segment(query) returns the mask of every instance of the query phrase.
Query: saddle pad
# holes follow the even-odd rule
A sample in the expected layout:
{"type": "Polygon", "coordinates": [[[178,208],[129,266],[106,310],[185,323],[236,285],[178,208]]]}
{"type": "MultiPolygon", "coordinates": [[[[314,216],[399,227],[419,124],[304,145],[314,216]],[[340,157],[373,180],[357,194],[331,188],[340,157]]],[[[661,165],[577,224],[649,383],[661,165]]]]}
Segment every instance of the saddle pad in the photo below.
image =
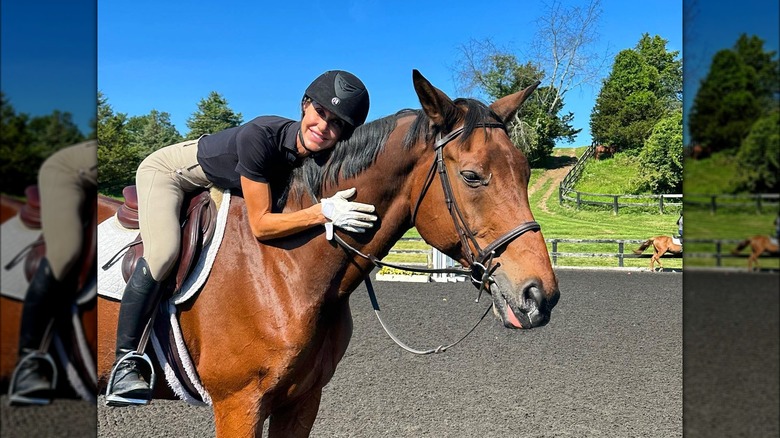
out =
{"type": "Polygon", "coordinates": [[[776,238],[770,237],[770,243],[774,245],[778,245],[778,239],[776,238]]]}
{"type": "Polygon", "coordinates": [[[672,240],[673,244],[680,245],[682,245],[682,240],[678,238],[672,237],[672,240]]]}
{"type": "MultiPolygon", "coordinates": [[[[121,271],[121,260],[113,264],[108,270],[101,268],[126,245],[134,240],[138,234],[138,230],[125,229],[118,221],[116,215],[98,224],[98,294],[104,296],[120,300],[126,284],[121,271]]],[[[180,304],[185,302],[195,294],[205,282],[207,278],[223,237],[228,215],[230,200],[230,192],[226,189],[223,193],[217,216],[216,228],[212,240],[203,250],[189,277],[185,280],[180,292],[171,298],[170,302],[174,304],[180,304]]]]}
{"type": "Polygon", "coordinates": [[[22,223],[18,215],[16,215],[4,223],[0,227],[0,241],[2,250],[0,256],[0,291],[2,295],[20,300],[24,299],[29,284],[26,278],[24,270],[25,264],[23,259],[8,271],[4,267],[12,260],[28,245],[35,241],[41,234],[41,230],[30,229],[22,223]]]}

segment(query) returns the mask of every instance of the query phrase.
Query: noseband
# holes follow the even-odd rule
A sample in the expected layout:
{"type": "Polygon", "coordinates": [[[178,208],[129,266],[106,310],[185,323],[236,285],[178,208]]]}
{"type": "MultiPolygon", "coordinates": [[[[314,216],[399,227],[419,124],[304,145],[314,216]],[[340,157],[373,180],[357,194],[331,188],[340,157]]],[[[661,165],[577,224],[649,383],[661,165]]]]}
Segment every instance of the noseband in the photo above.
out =
{"type": "MultiPolygon", "coordinates": [[[[526,232],[540,230],[540,225],[534,221],[525,222],[506,233],[482,249],[478,243],[474,233],[469,229],[464,216],[455,199],[453,190],[448,177],[443,155],[443,150],[446,145],[461,135],[466,128],[462,125],[444,136],[438,135],[434,144],[435,158],[412,214],[412,223],[416,222],[417,212],[428,189],[438,172],[448,209],[469,263],[468,268],[457,267],[436,269],[416,268],[384,262],[369,254],[364,254],[350,245],[334,233],[333,238],[338,244],[350,252],[370,261],[377,267],[387,267],[414,272],[431,273],[449,273],[469,275],[472,282],[478,289],[477,302],[484,290],[489,289],[490,285],[495,282],[492,274],[501,265],[493,262],[497,251],[526,232]]],[[[365,281],[376,314],[381,324],[390,337],[403,348],[415,354],[426,354],[442,352],[461,341],[470,334],[487,314],[490,308],[489,306],[475,326],[455,343],[429,350],[419,351],[407,346],[391,333],[379,315],[379,307],[369,277],[365,281]]],[[[474,126],[484,128],[499,128],[506,131],[506,127],[503,123],[483,122],[474,126]]]]}

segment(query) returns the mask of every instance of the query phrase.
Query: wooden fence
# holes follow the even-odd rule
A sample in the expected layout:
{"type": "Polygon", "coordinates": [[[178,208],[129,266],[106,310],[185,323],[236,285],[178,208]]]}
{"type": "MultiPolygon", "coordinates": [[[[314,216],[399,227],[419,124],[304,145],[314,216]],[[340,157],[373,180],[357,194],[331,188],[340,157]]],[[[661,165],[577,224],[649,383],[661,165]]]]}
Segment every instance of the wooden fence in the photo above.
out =
{"type": "Polygon", "coordinates": [[[755,208],[756,213],[761,213],[768,208],[772,211],[777,211],[780,206],[780,194],[776,193],[770,194],[745,194],[733,195],[721,194],[717,195],[705,194],[687,194],[683,202],[685,206],[709,209],[710,213],[715,214],[720,209],[725,209],[736,208],[742,211],[755,208]]]}
{"type": "MultiPolygon", "coordinates": [[[[647,252],[639,255],[633,253],[632,249],[646,240],[626,239],[562,239],[552,238],[545,241],[551,244],[551,250],[550,255],[553,266],[558,266],[558,257],[613,257],[617,259],[618,267],[624,267],[624,260],[630,258],[648,258],[652,257],[652,249],[648,249],[647,252]],[[612,244],[616,245],[616,252],[612,253],[561,252],[558,249],[558,243],[575,244],[612,244]],[[631,245],[627,253],[626,251],[626,244],[631,245]]],[[[661,258],[682,258],[681,254],[664,254],[661,258]]]]}
{"type": "Polygon", "coordinates": [[[597,194],[593,193],[579,192],[571,189],[567,189],[562,186],[559,189],[559,202],[561,205],[565,201],[574,203],[579,211],[582,205],[607,206],[612,208],[613,214],[618,215],[621,208],[657,208],[660,214],[664,214],[669,206],[677,209],[683,205],[682,198],[682,194],[635,195],[597,194]],[[621,200],[637,200],[637,202],[621,202],[621,200]]]}
{"type": "MultiPolygon", "coordinates": [[[[583,258],[602,257],[611,257],[616,259],[618,267],[624,267],[626,259],[648,258],[652,257],[652,249],[648,249],[645,253],[637,255],[632,250],[646,240],[632,239],[567,239],[549,238],[544,240],[551,245],[550,255],[553,266],[558,266],[558,257],[574,257],[583,258]],[[558,250],[561,243],[568,244],[614,244],[616,252],[562,252],[558,250]]],[[[723,239],[684,239],[685,244],[709,244],[715,249],[710,252],[686,252],[684,257],[715,259],[715,266],[721,267],[723,259],[743,259],[749,257],[749,249],[739,254],[731,254],[731,250],[743,240],[723,239]]],[[[434,254],[430,246],[425,249],[410,249],[400,250],[392,249],[389,253],[398,254],[426,254],[427,263],[403,263],[401,264],[433,267],[434,254]]],[[[674,258],[684,258],[679,254],[667,254],[662,255],[663,259],[674,258]]],[[[778,258],[778,256],[765,254],[760,258],[778,258]]],[[[404,239],[404,240],[424,243],[423,239],[404,239]]]]}
{"type": "Polygon", "coordinates": [[[676,209],[682,206],[682,194],[636,195],[603,194],[579,192],[572,189],[581,176],[586,163],[595,154],[595,145],[590,145],[564,178],[559,186],[559,202],[562,206],[565,201],[574,203],[579,211],[582,205],[605,206],[611,207],[614,214],[619,214],[620,208],[657,208],[660,214],[664,214],[667,207],[672,207],[676,209]],[[624,203],[620,200],[630,200],[624,203]]]}

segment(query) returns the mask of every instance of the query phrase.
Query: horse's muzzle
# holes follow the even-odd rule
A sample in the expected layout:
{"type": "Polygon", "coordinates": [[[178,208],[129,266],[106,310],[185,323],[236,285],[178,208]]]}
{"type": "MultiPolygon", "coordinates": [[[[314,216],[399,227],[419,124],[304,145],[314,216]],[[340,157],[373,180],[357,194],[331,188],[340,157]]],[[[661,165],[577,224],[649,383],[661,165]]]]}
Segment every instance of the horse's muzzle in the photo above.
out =
{"type": "Polygon", "coordinates": [[[505,328],[526,329],[544,326],[549,322],[553,307],[557,304],[559,297],[559,290],[554,290],[548,297],[544,292],[540,281],[532,278],[519,288],[514,288],[505,276],[499,274],[491,288],[494,311],[502,320],[505,328]]]}

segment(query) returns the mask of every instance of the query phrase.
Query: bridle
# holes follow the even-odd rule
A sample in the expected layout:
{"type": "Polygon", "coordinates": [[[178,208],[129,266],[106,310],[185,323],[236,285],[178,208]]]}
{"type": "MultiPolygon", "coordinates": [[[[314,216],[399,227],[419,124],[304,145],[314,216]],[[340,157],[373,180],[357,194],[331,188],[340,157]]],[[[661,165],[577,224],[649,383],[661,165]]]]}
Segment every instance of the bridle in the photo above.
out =
{"type": "MultiPolygon", "coordinates": [[[[334,233],[333,238],[341,246],[349,252],[368,260],[377,267],[387,267],[414,272],[431,273],[451,273],[468,275],[473,283],[478,289],[477,302],[485,289],[489,290],[490,285],[494,283],[493,273],[501,265],[493,262],[497,251],[528,231],[537,231],[542,228],[536,221],[526,221],[498,238],[483,249],[479,245],[473,232],[469,229],[464,216],[455,199],[453,190],[448,177],[443,155],[443,150],[446,145],[461,135],[465,129],[463,125],[445,135],[438,134],[434,146],[435,158],[426,178],[426,181],[415,205],[412,215],[412,224],[416,221],[417,212],[428,189],[435,179],[435,174],[438,172],[446,203],[469,264],[468,268],[457,267],[436,269],[416,268],[384,262],[369,254],[364,254],[350,245],[334,233]]],[[[406,350],[418,354],[439,353],[458,343],[471,333],[490,310],[489,305],[482,317],[469,332],[457,341],[447,346],[440,346],[435,349],[423,351],[412,349],[396,338],[388,329],[379,315],[379,307],[368,275],[365,281],[375,311],[382,325],[393,340],[406,350]]],[[[506,127],[503,123],[491,122],[483,122],[475,125],[476,128],[499,128],[506,131],[506,127]]]]}

